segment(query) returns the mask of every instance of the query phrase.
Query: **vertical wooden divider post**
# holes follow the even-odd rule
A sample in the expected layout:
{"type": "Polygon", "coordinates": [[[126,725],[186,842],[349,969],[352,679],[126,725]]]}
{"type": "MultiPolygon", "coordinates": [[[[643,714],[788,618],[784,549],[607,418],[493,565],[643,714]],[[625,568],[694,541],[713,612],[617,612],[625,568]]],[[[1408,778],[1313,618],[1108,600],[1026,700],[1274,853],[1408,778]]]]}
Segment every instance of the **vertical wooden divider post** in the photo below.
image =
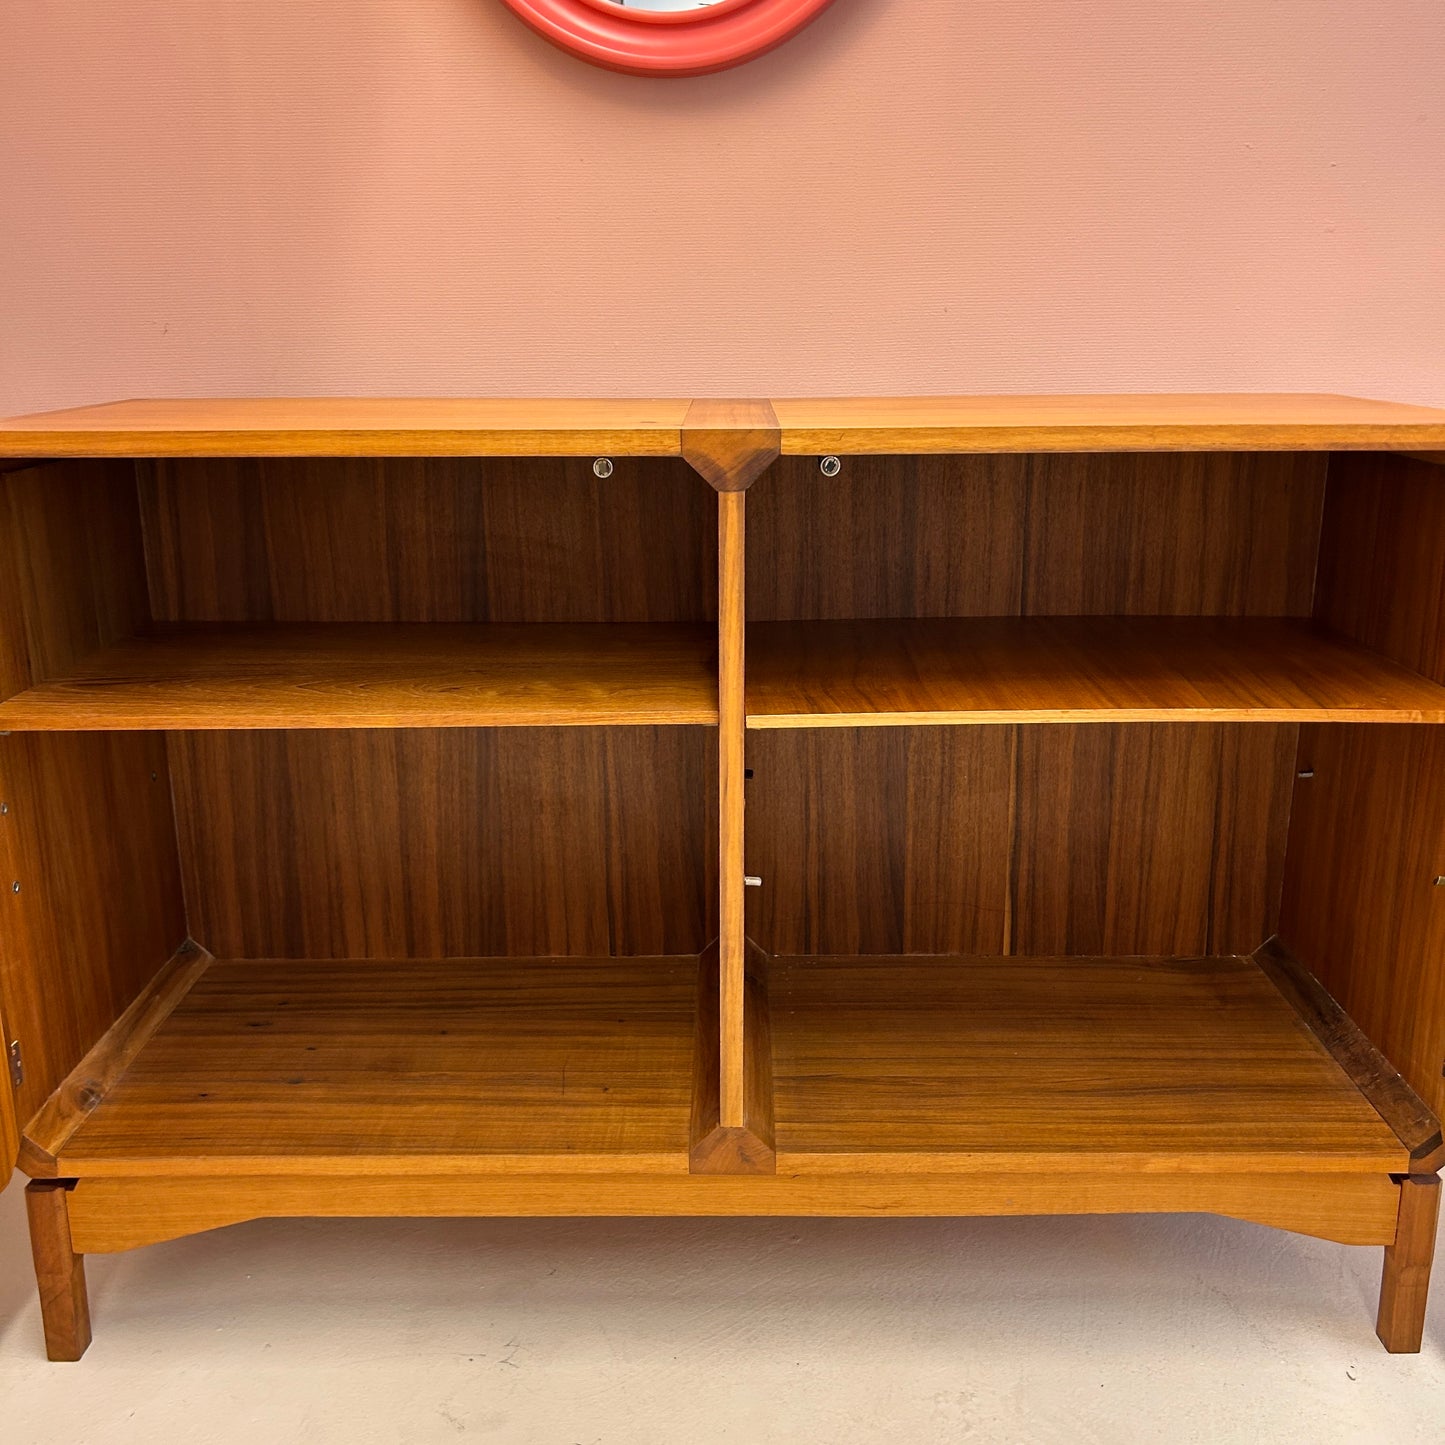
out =
{"type": "Polygon", "coordinates": [[[765,400],[693,401],[682,428],[682,456],[718,493],[719,881],[719,929],[715,985],[705,956],[699,1030],[716,1029],[716,1055],[709,1039],[701,1040],[690,1166],[693,1173],[772,1173],[775,1167],[772,1127],[770,1064],[763,1046],[768,1034],[760,985],[749,987],[744,913],[745,643],[746,490],[780,455],[780,430],[771,404],[765,400]]]}

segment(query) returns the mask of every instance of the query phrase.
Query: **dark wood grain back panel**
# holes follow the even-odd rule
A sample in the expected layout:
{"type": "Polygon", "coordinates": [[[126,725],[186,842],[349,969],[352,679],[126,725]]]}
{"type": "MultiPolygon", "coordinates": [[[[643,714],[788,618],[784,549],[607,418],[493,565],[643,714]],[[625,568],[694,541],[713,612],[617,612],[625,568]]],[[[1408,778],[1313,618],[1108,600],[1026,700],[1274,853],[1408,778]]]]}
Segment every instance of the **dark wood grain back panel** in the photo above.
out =
{"type": "Polygon", "coordinates": [[[835,480],[822,476],[814,459],[784,458],[750,490],[748,588],[750,618],[760,621],[891,617],[1100,614],[1309,616],[1326,465],[1322,455],[1278,453],[1124,454],[1019,456],[849,457],[835,480]]]}
{"type": "Polygon", "coordinates": [[[1326,463],[1324,455],[1303,453],[1143,454],[1037,456],[1030,469],[1025,530],[1027,541],[1022,612],[1026,615],[1120,614],[1143,615],[1305,616],[1310,612],[1326,463]]]}
{"type": "Polygon", "coordinates": [[[698,953],[716,931],[716,734],[708,728],[629,728],[172,733],[171,750],[188,902],[196,938],[218,956],[312,958],[655,955],[698,953]]]}
{"type": "Polygon", "coordinates": [[[1185,956],[1249,951],[1275,930],[1296,732],[1292,725],[1088,725],[842,729],[759,732],[749,736],[748,867],[763,883],[750,902],[750,929],[762,948],[778,954],[925,953],[1185,956]]]}
{"type": "MultiPolygon", "coordinates": [[[[188,899],[197,935],[222,956],[420,956],[695,953],[711,938],[713,839],[712,735],[646,728],[381,734],[176,736],[172,748],[188,899]]],[[[609,479],[594,477],[590,459],[164,461],[142,465],[141,490],[154,610],[161,621],[703,622],[715,615],[715,494],[682,461],[617,459],[609,479]]]]}
{"type": "Polygon", "coordinates": [[[1006,951],[1009,933],[1009,837],[1016,728],[840,729],[754,732],[748,737],[747,868],[763,880],[748,898],[750,933],[766,951],[777,954],[934,953],[990,954],[1006,951]]]}
{"type": "Polygon", "coordinates": [[[276,460],[172,460],[141,464],[141,491],[153,604],[158,621],[442,621],[463,622],[702,621],[715,615],[716,534],[713,492],[681,460],[617,458],[613,476],[599,481],[587,459],[276,460]]]}
{"type": "Polygon", "coordinates": [[[1248,952],[1271,934],[1276,920],[1296,729],[1289,724],[1024,726],[1020,732],[1014,885],[1014,951],[1022,955],[1147,954],[1178,956],[1248,952]]]}
{"type": "MultiPolygon", "coordinates": [[[[962,952],[1183,954],[1253,950],[1277,923],[1296,729],[1291,725],[1100,725],[1006,728],[843,731],[842,735],[750,737],[749,870],[765,877],[751,914],[759,943],[777,952],[962,952]]],[[[845,457],[840,477],[824,478],[814,458],[784,458],[749,491],[748,615],[755,620],[1061,615],[1310,616],[1328,458],[1318,453],[1125,453],[927,457],[845,457]]]]}
{"type": "Polygon", "coordinates": [[[749,491],[747,582],[748,617],[758,621],[966,615],[1016,615],[1020,609],[1023,550],[1022,521],[1030,459],[1025,457],[849,456],[838,478],[823,477],[815,458],[783,457],[749,491]]]}

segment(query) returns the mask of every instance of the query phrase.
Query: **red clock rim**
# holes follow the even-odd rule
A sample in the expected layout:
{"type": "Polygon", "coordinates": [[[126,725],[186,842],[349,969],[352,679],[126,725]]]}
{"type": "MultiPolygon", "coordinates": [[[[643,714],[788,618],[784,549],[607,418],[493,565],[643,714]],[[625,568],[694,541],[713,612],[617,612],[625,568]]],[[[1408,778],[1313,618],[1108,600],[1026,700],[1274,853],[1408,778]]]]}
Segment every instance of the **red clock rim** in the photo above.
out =
{"type": "Polygon", "coordinates": [[[643,12],[619,5],[610,0],[503,0],[523,21],[565,50],[596,65],[626,73],[656,76],[689,76],[723,70],[761,55],[790,37],[825,9],[833,0],[729,0],[690,12],[643,12]]]}
{"type": "Polygon", "coordinates": [[[665,11],[648,11],[632,5],[624,5],[615,0],[584,0],[590,5],[606,14],[640,23],[669,25],[676,24],[691,24],[703,18],[712,18],[757,3],[757,0],[713,0],[710,5],[691,10],[665,11]]]}

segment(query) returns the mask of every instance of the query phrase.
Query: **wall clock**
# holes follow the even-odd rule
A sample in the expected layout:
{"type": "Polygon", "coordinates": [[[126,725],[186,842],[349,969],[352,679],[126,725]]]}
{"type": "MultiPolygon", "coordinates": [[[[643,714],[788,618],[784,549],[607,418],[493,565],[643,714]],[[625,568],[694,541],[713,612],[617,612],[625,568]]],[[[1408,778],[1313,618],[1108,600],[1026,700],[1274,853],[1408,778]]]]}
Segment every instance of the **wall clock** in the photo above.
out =
{"type": "Polygon", "coordinates": [[[527,23],[556,44],[591,63],[639,75],[688,76],[726,69],[762,54],[790,37],[828,6],[831,0],[635,0],[504,0],[527,23]]]}

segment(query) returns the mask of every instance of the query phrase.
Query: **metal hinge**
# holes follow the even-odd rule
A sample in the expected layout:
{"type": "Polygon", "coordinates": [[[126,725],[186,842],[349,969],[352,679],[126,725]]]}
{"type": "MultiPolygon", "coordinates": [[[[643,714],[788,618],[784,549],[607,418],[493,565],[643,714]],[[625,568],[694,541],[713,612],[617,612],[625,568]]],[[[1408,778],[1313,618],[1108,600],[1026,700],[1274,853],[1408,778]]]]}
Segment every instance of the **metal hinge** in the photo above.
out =
{"type": "Polygon", "coordinates": [[[7,1051],[10,1078],[13,1087],[18,1089],[24,1082],[24,1072],[21,1045],[18,1039],[10,1042],[7,1051]]]}

